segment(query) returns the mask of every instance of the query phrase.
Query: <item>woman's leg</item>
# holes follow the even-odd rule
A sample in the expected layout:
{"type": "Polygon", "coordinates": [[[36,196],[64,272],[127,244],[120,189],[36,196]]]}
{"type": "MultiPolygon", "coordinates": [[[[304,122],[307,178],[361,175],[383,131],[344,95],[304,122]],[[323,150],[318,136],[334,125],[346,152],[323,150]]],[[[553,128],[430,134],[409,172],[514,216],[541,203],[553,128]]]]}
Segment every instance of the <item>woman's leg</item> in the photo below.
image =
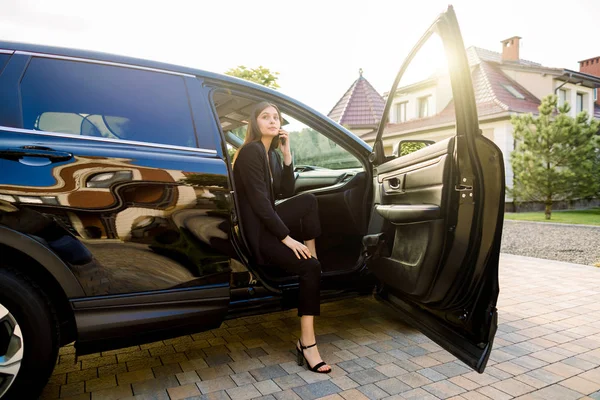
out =
{"type": "Polygon", "coordinates": [[[289,199],[281,203],[276,206],[276,211],[282,220],[291,231],[291,236],[297,240],[304,241],[311,253],[316,259],[316,248],[314,239],[320,235],[321,229],[318,208],[318,202],[315,196],[312,194],[305,193],[289,199]]]}
{"type": "MultiPolygon", "coordinates": [[[[316,339],[314,329],[314,316],[310,315],[303,315],[301,318],[301,336],[300,340],[303,346],[308,346],[316,343],[316,339]]],[[[321,362],[322,359],[316,346],[303,350],[305,356],[308,362],[309,366],[314,366],[321,362]]],[[[332,369],[329,365],[324,365],[317,370],[324,372],[332,369]]]]}
{"type": "Polygon", "coordinates": [[[311,254],[314,258],[318,258],[317,256],[315,239],[311,239],[309,240],[305,240],[304,242],[306,246],[307,246],[311,254]]]}

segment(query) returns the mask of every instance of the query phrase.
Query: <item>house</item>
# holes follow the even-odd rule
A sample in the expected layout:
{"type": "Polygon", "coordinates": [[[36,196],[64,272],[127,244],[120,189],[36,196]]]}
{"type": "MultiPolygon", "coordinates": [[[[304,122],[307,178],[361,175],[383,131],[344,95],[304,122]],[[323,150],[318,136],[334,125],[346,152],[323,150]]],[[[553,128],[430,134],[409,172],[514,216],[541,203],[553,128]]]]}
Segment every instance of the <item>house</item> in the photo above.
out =
{"type": "Polygon", "coordinates": [[[353,83],[328,114],[328,117],[334,120],[351,131],[359,137],[371,134],[376,131],[380,122],[385,106],[385,100],[363,76],[363,70],[359,69],[359,78],[353,83]]]}
{"type": "MultiPolygon", "coordinates": [[[[569,101],[572,116],[583,110],[600,119],[600,108],[596,94],[600,83],[600,57],[580,62],[580,71],[558,68],[551,68],[519,58],[520,37],[516,36],[502,41],[502,53],[475,47],[467,49],[480,125],[483,135],[495,142],[503,152],[506,171],[506,185],[511,188],[513,177],[510,161],[510,154],[514,148],[513,129],[510,119],[512,115],[523,113],[537,114],[541,99],[549,94],[557,93],[560,105],[569,101]]],[[[454,134],[454,109],[448,75],[437,74],[407,86],[399,87],[393,94],[385,93],[385,97],[394,96],[388,122],[384,132],[384,148],[386,154],[392,154],[393,148],[400,140],[423,139],[442,140],[454,134]]],[[[376,130],[365,133],[355,133],[372,145],[376,137],[376,130]]]]}

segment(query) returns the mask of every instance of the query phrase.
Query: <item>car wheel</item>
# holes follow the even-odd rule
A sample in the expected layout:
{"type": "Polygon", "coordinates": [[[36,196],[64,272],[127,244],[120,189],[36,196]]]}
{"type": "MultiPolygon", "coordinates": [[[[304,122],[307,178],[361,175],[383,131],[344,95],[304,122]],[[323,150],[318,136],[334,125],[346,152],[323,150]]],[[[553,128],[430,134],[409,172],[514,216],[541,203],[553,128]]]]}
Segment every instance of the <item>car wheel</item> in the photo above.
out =
{"type": "Polygon", "coordinates": [[[39,287],[26,276],[13,269],[0,266],[0,399],[4,400],[37,398],[46,384],[55,364],[59,346],[59,339],[58,320],[51,304],[47,297],[39,287]]]}

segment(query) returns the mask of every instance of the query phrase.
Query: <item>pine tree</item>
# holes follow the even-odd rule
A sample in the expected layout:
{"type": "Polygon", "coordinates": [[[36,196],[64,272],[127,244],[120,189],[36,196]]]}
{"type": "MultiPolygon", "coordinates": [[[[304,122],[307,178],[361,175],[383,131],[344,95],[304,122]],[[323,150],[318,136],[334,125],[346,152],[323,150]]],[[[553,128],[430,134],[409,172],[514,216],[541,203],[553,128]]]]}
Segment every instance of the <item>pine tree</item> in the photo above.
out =
{"type": "Polygon", "coordinates": [[[600,190],[600,180],[597,174],[598,166],[598,136],[599,122],[590,118],[587,112],[583,111],[574,118],[569,116],[570,107],[567,103],[557,109],[557,96],[549,95],[542,100],[537,118],[530,114],[524,114],[512,117],[511,121],[514,128],[515,149],[511,154],[511,160],[514,176],[514,186],[511,193],[515,200],[530,201],[540,201],[544,203],[546,220],[551,218],[552,205],[554,201],[578,199],[597,195],[600,190]]]}

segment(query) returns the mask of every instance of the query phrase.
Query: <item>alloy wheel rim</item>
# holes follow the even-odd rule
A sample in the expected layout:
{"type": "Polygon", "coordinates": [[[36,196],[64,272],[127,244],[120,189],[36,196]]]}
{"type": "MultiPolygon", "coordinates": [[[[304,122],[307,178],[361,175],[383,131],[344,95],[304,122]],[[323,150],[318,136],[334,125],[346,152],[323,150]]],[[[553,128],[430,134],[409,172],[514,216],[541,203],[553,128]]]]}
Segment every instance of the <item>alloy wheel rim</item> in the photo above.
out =
{"type": "Polygon", "coordinates": [[[1,399],[14,382],[21,367],[23,358],[24,344],[21,329],[15,318],[5,306],[0,303],[0,397],[1,399]]]}

